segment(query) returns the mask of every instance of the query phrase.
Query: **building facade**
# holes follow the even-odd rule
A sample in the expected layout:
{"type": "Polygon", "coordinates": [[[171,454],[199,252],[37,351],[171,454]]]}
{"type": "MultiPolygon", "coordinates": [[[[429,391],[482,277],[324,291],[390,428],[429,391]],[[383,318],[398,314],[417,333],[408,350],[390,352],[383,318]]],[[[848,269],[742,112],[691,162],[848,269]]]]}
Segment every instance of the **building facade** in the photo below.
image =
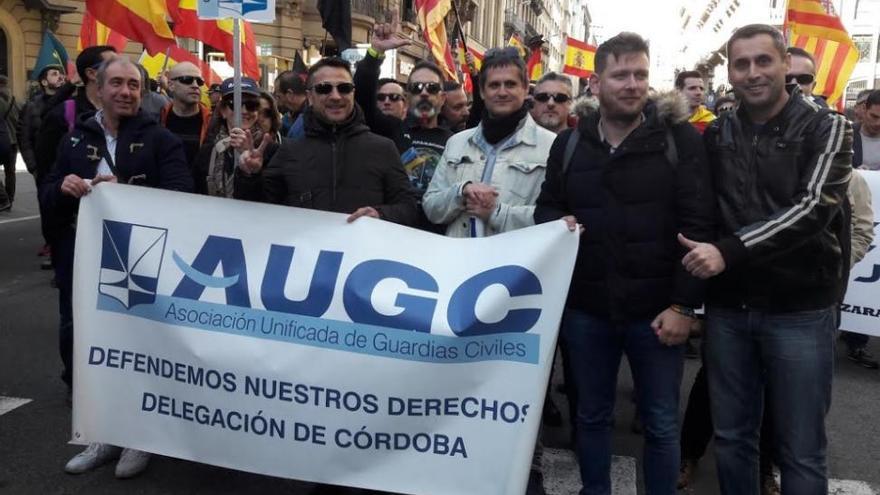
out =
{"type": "MultiPolygon", "coordinates": [[[[587,40],[589,35],[589,15],[585,0],[454,0],[469,44],[482,52],[491,47],[504,46],[512,33],[517,32],[525,39],[541,33],[547,41],[544,47],[544,62],[546,70],[561,70],[565,35],[587,40]]],[[[8,75],[13,93],[21,99],[25,96],[29,76],[39,50],[44,28],[53,31],[66,48],[72,59],[76,57],[79,32],[86,0],[0,0],[0,73],[8,75]]],[[[277,73],[291,67],[297,50],[308,64],[324,55],[337,53],[334,41],[322,28],[316,0],[276,0],[276,20],[273,24],[253,24],[263,72],[263,87],[269,87],[277,73]]],[[[397,51],[391,70],[398,79],[405,80],[415,63],[430,56],[417,25],[413,0],[350,0],[352,7],[352,32],[354,45],[366,46],[374,25],[389,16],[400,18],[403,34],[412,40],[412,44],[397,51]]],[[[191,40],[180,40],[181,45],[208,61],[222,61],[224,56],[191,40]]],[[[125,53],[135,59],[142,53],[142,45],[129,41],[125,53]]],[[[456,39],[455,15],[449,15],[448,30],[450,40],[456,39]]]]}

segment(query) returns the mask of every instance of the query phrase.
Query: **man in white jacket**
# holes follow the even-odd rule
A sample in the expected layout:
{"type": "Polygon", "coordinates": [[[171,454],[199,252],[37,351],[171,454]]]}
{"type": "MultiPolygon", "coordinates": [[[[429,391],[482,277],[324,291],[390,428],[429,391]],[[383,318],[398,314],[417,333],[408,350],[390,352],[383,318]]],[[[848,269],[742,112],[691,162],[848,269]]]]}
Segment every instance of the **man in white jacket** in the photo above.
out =
{"type": "Polygon", "coordinates": [[[423,198],[424,211],[431,222],[447,225],[446,235],[453,237],[482,237],[533,225],[534,206],[543,181],[550,148],[557,135],[535,124],[524,104],[528,91],[528,79],[524,62],[514,48],[487,50],[480,73],[480,90],[486,107],[480,124],[475,128],[459,132],[449,139],[431,182],[423,198]]]}

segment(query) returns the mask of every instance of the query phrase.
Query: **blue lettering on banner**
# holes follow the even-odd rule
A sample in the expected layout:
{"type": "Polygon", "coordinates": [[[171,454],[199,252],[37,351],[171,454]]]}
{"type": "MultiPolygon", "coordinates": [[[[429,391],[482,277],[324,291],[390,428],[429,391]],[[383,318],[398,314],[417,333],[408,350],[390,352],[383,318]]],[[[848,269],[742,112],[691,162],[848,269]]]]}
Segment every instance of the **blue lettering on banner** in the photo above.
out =
{"type": "MultiPolygon", "coordinates": [[[[142,318],[170,325],[309,346],[412,361],[438,363],[461,363],[491,361],[505,361],[538,364],[540,341],[539,334],[517,333],[476,334],[471,336],[447,336],[381,326],[341,321],[287,313],[205,302],[180,297],[156,295],[155,304],[135,306],[129,309],[111,297],[99,293],[97,309],[142,318]]],[[[416,288],[422,288],[427,279],[417,277],[405,280],[416,288]]],[[[511,290],[511,296],[520,295],[525,292],[511,290]]],[[[420,305],[404,301],[411,308],[420,305]]]]}

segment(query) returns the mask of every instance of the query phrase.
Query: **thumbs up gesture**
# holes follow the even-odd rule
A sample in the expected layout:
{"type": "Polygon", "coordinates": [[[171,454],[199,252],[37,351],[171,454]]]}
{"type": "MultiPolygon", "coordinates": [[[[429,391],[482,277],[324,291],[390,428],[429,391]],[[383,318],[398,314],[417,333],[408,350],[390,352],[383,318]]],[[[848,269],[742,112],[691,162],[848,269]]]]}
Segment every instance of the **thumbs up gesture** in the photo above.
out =
{"type": "Polygon", "coordinates": [[[685,237],[682,233],[678,233],[678,242],[689,251],[682,260],[682,264],[689,273],[694,276],[701,279],[707,279],[719,274],[725,270],[726,264],[720,251],[713,244],[693,241],[685,237]]]}

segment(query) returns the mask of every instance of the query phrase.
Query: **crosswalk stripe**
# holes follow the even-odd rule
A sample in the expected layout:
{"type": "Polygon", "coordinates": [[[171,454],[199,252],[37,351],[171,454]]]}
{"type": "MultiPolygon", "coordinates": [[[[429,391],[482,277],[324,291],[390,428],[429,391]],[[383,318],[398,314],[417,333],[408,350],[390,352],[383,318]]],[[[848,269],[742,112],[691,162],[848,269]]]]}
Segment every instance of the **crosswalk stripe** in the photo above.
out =
{"type": "Polygon", "coordinates": [[[873,488],[867,483],[860,481],[831,479],[829,482],[829,495],[876,495],[880,494],[878,489],[873,488]]]}
{"type": "Polygon", "coordinates": [[[36,219],[40,218],[40,216],[38,215],[32,215],[30,216],[21,217],[3,220],[0,220],[0,225],[18,222],[36,219]]]}
{"type": "Polygon", "coordinates": [[[31,399],[20,398],[12,397],[0,396],[0,416],[1,416],[21,406],[31,402],[31,399]]]}
{"type": "MultiPolygon", "coordinates": [[[[544,485],[546,492],[550,495],[572,495],[577,494],[581,486],[577,462],[573,452],[566,450],[544,448],[542,468],[544,479],[544,485]]],[[[632,457],[613,456],[611,469],[612,491],[613,495],[637,495],[636,478],[636,459],[632,457]]]]}

